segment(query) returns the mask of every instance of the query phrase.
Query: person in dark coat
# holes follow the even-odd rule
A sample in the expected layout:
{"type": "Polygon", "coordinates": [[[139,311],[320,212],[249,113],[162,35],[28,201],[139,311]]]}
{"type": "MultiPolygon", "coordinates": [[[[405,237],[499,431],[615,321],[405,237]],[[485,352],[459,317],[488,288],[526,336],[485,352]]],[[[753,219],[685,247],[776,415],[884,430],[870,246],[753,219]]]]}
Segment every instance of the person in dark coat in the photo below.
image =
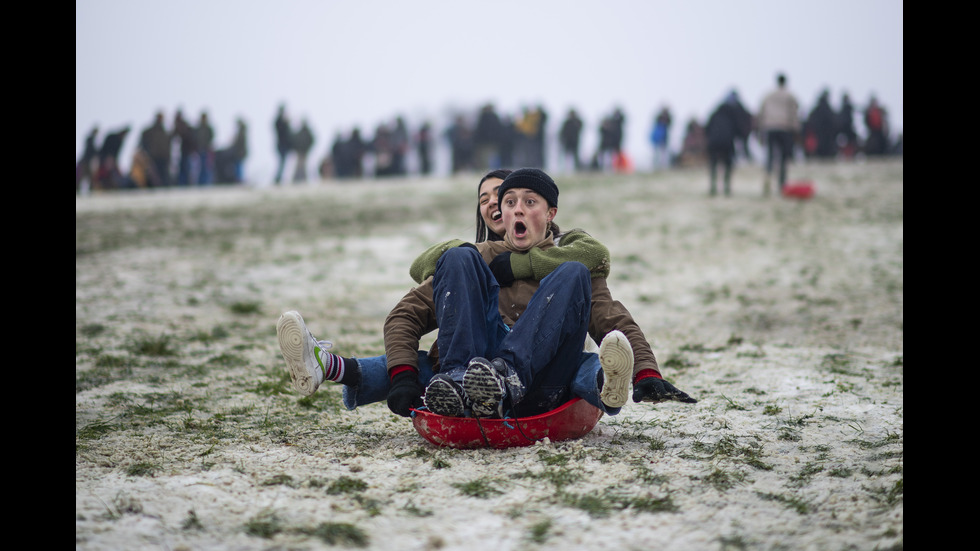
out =
{"type": "Polygon", "coordinates": [[[563,165],[567,165],[570,161],[572,171],[578,171],[581,167],[581,162],[579,153],[581,132],[583,127],[583,122],[575,109],[569,109],[565,119],[562,124],[559,134],[563,165]]]}
{"type": "Polygon", "coordinates": [[[295,183],[303,182],[307,181],[307,159],[315,141],[315,137],[306,120],[302,120],[300,128],[292,137],[292,145],[293,149],[296,153],[296,165],[294,170],[293,181],[295,183]]]}
{"type": "Polygon", "coordinates": [[[107,135],[99,152],[99,166],[93,188],[98,189],[116,189],[124,186],[124,177],[119,166],[118,158],[125,139],[130,131],[129,125],[107,135]]]}
{"type": "Polygon", "coordinates": [[[723,179],[725,196],[731,196],[731,177],[735,154],[735,140],[745,140],[749,134],[751,128],[745,124],[744,118],[736,106],[737,96],[732,93],[719,105],[709,118],[706,127],[707,146],[709,162],[710,184],[709,195],[717,195],[717,173],[718,163],[722,164],[724,172],[723,179]]]}
{"type": "Polygon", "coordinates": [[[285,109],[285,105],[281,104],[278,109],[277,117],[274,122],[274,128],[277,142],[276,145],[278,156],[278,164],[274,181],[276,185],[281,183],[287,159],[293,149],[292,144],[292,132],[288,118],[285,109]]]}
{"type": "Polygon", "coordinates": [[[99,154],[99,148],[96,142],[99,129],[98,125],[94,125],[88,134],[87,134],[82,155],[76,166],[76,193],[82,192],[82,182],[85,181],[90,189],[93,184],[95,171],[93,165],[99,154]]]}
{"type": "Polygon", "coordinates": [[[182,111],[178,109],[175,115],[173,134],[180,140],[177,181],[178,186],[185,186],[196,184],[195,168],[199,158],[198,132],[183,116],[182,111]]]}
{"type": "Polygon", "coordinates": [[[153,123],[142,131],[140,138],[139,146],[148,156],[153,167],[153,174],[151,181],[160,186],[169,186],[172,182],[171,169],[172,145],[172,134],[164,127],[164,115],[162,111],[157,111],[153,123]]]}
{"type": "Polygon", "coordinates": [[[809,116],[807,122],[807,130],[812,133],[816,141],[814,150],[812,154],[818,158],[829,159],[836,157],[837,147],[836,139],[838,126],[837,117],[829,101],[829,92],[825,89],[820,95],[816,104],[809,116]]]}

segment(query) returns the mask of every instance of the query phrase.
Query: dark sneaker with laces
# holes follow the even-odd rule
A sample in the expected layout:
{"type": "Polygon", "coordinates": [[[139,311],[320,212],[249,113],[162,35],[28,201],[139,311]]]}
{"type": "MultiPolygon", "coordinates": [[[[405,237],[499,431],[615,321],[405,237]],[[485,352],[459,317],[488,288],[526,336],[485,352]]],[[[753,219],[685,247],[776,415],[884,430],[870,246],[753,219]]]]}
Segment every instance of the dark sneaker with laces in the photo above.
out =
{"type": "Polygon", "coordinates": [[[446,374],[437,374],[430,381],[426,389],[423,401],[428,410],[438,415],[454,417],[461,417],[464,413],[464,406],[463,389],[459,384],[446,374]]]}
{"type": "Polygon", "coordinates": [[[481,357],[471,359],[464,374],[462,387],[466,398],[470,401],[473,415],[477,417],[503,417],[503,402],[507,394],[505,377],[491,361],[481,357]]]}

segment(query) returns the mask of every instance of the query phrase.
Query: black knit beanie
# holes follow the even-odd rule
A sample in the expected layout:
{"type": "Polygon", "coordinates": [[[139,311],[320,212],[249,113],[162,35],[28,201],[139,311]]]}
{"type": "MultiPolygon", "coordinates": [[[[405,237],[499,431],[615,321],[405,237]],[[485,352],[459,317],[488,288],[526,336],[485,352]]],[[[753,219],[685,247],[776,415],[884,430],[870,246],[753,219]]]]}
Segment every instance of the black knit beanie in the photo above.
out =
{"type": "Polygon", "coordinates": [[[533,168],[522,168],[514,171],[504,179],[498,190],[498,202],[502,202],[503,196],[508,189],[515,188],[524,188],[529,189],[541,195],[551,207],[557,207],[559,191],[557,186],[551,177],[541,170],[533,168]]]}

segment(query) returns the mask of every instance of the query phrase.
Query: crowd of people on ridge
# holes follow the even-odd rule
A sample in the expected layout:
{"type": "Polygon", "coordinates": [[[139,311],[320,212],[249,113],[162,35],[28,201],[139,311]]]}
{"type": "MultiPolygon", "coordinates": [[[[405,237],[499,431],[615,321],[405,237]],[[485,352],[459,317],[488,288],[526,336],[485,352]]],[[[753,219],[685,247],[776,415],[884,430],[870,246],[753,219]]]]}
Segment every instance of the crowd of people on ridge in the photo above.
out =
{"type": "MultiPolygon", "coordinates": [[[[402,115],[377,125],[372,136],[365,136],[357,126],[346,133],[336,132],[324,154],[308,172],[316,140],[312,126],[305,119],[294,129],[284,104],[280,104],[273,124],[278,161],[273,183],[308,181],[313,174],[323,180],[345,180],[434,174],[436,148],[446,144],[452,174],[516,166],[553,167],[562,172],[578,171],[627,172],[634,168],[624,147],[625,113],[617,106],[597,124],[597,147],[589,156],[580,150],[586,125],[575,108],[570,108],[552,135],[548,128],[549,115],[543,105],[527,106],[516,114],[498,112],[493,103],[486,103],[471,113],[458,113],[440,133],[426,120],[413,132],[402,115]],[[548,160],[549,139],[556,139],[558,159],[548,160]],[[292,176],[284,174],[287,166],[293,166],[292,176]],[[412,168],[407,160],[414,155],[412,168]]],[[[129,125],[106,133],[99,144],[100,127],[96,124],[86,136],[80,158],[76,161],[76,191],[244,183],[248,125],[243,118],[236,119],[236,135],[226,147],[217,149],[207,111],[202,111],[196,124],[189,122],[178,108],[168,129],[162,110],[141,132],[128,171],[124,171],[119,157],[131,129],[129,125]]],[[[657,110],[650,125],[649,142],[653,152],[652,171],[681,166],[710,166],[713,190],[718,166],[729,179],[732,165],[739,156],[752,160],[749,138],[754,131],[762,144],[765,138],[758,127],[758,119],[743,104],[733,89],[704,122],[692,117],[686,124],[678,151],[670,152],[669,138],[673,117],[666,104],[657,110]]],[[[832,108],[829,91],[824,89],[809,113],[799,112],[799,128],[793,134],[787,154],[791,159],[799,150],[806,159],[849,159],[861,154],[868,156],[902,155],[902,135],[892,136],[887,111],[873,95],[862,113],[858,112],[847,93],[842,94],[839,109],[832,108]],[[864,138],[856,131],[859,118],[864,124],[864,138]]]]}

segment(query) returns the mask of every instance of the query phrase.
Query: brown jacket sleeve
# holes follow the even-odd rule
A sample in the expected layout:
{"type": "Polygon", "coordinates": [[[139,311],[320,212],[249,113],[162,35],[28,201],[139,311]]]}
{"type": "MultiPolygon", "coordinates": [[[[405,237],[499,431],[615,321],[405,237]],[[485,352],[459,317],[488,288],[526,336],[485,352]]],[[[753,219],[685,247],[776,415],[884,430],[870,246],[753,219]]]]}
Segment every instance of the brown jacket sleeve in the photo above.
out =
{"type": "Polygon", "coordinates": [[[432,277],[428,277],[423,283],[409,291],[389,313],[384,324],[384,340],[388,369],[401,365],[408,365],[418,368],[418,353],[419,341],[423,336],[437,328],[436,320],[434,315],[435,309],[433,298],[432,277]]]}
{"type": "Polygon", "coordinates": [[[604,278],[592,278],[592,311],[589,332],[596,343],[601,343],[602,338],[609,332],[613,330],[618,330],[625,334],[629,341],[634,354],[634,376],[643,369],[653,369],[659,373],[659,367],[651,347],[644,334],[627,309],[618,301],[614,300],[604,278]]]}

